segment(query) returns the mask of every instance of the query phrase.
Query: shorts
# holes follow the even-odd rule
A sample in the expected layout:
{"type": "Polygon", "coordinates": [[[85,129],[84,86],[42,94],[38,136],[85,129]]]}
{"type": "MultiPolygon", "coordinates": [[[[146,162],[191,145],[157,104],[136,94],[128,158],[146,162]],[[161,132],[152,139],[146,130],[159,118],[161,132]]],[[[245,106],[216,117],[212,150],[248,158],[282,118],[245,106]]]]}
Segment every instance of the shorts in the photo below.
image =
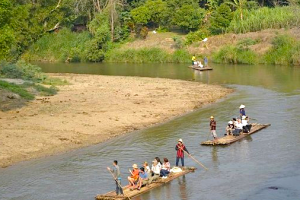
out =
{"type": "Polygon", "coordinates": [[[211,130],[211,133],[214,138],[217,138],[216,130],[211,130]]]}

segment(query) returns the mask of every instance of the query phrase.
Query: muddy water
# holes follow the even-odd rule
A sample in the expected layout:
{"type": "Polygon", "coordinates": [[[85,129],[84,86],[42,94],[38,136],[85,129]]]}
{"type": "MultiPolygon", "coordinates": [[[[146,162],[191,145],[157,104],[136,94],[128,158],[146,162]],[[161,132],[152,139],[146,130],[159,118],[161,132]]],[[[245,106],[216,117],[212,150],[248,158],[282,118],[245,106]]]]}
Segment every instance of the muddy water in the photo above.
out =
{"type": "Polygon", "coordinates": [[[126,184],[127,170],[133,163],[151,162],[155,156],[166,157],[174,164],[175,156],[174,147],[178,138],[183,138],[188,150],[210,170],[205,171],[192,160],[186,158],[186,165],[199,167],[197,171],[175,180],[161,187],[134,199],[152,200],[159,199],[182,199],[225,200],[239,199],[243,200],[270,199],[300,199],[300,193],[300,123],[300,68],[265,66],[227,66],[215,65],[213,71],[207,72],[194,72],[183,65],[115,65],[80,64],[72,65],[43,64],[43,70],[49,72],[68,72],[113,75],[128,75],[173,78],[200,81],[211,84],[224,84],[235,89],[235,93],[213,105],[208,106],[164,124],[144,130],[131,133],[111,140],[105,143],[74,151],[65,154],[23,162],[5,169],[0,169],[0,199],[21,199],[25,200],[42,199],[93,199],[96,194],[103,193],[114,189],[114,183],[105,168],[115,159],[119,161],[123,176],[122,184],[126,184]],[[227,121],[231,118],[238,115],[238,106],[242,103],[246,105],[247,114],[252,118],[252,122],[271,123],[271,126],[243,140],[226,147],[215,147],[199,146],[200,142],[206,140],[208,136],[208,119],[210,115],[215,115],[217,122],[217,133],[222,136],[227,121]]]}

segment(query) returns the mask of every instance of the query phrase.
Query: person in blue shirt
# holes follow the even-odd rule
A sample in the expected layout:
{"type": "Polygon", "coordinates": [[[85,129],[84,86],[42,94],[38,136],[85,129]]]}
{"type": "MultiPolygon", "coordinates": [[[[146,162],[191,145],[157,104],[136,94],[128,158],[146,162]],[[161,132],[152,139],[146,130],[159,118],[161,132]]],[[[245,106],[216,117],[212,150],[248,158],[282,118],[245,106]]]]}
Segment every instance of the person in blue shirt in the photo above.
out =
{"type": "Polygon", "coordinates": [[[240,114],[240,118],[242,118],[242,116],[246,116],[245,107],[245,105],[241,104],[243,105],[240,105],[239,109],[240,107],[240,112],[239,110],[240,114]]]}
{"type": "Polygon", "coordinates": [[[204,59],[204,67],[208,67],[208,60],[206,56],[204,59]]]}
{"type": "Polygon", "coordinates": [[[142,186],[143,185],[147,184],[149,179],[148,176],[148,175],[145,171],[144,167],[141,167],[140,169],[139,176],[139,180],[137,185],[138,185],[137,191],[138,190],[140,190],[142,186]]]}
{"type": "Polygon", "coordinates": [[[107,168],[108,170],[112,172],[116,183],[116,194],[119,195],[119,194],[124,195],[123,190],[121,186],[121,177],[120,170],[118,165],[118,161],[116,160],[114,160],[113,163],[113,169],[112,169],[108,167],[107,168]]]}

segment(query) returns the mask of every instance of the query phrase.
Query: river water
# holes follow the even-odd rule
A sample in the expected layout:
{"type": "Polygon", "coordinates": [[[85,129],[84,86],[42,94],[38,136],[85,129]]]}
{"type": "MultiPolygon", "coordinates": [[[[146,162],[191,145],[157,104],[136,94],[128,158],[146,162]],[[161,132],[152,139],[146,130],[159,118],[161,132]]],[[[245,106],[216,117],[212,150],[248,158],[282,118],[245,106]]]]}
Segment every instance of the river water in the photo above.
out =
{"type": "Polygon", "coordinates": [[[232,200],[283,199],[300,200],[300,194],[300,72],[300,68],[280,66],[213,65],[214,71],[197,72],[187,68],[184,64],[149,65],[115,64],[39,64],[45,72],[62,72],[130,76],[158,77],[198,81],[210,84],[222,84],[228,87],[234,88],[236,92],[212,105],[207,106],[196,111],[160,125],[145,130],[137,131],[118,137],[104,143],[73,151],[64,154],[22,162],[10,167],[0,170],[0,200],[12,199],[33,200],[37,199],[50,200],[55,199],[72,200],[76,199],[85,200],[92,200],[96,194],[100,194],[114,189],[115,186],[110,174],[107,173],[106,166],[110,166],[113,160],[117,159],[122,170],[123,185],[127,184],[126,180],[128,168],[134,163],[140,164],[144,161],[151,162],[156,156],[169,158],[173,166],[176,152],[174,148],[178,139],[182,138],[191,154],[210,169],[205,171],[192,160],[188,158],[184,159],[187,166],[197,166],[196,172],[188,174],[134,199],[139,200],[173,199],[204,200],[232,200]],[[238,108],[240,104],[245,104],[247,114],[252,118],[252,122],[270,123],[271,126],[229,146],[223,147],[202,146],[198,143],[208,139],[209,117],[214,114],[217,122],[217,134],[222,135],[227,122],[233,117],[238,116],[238,108]]]}

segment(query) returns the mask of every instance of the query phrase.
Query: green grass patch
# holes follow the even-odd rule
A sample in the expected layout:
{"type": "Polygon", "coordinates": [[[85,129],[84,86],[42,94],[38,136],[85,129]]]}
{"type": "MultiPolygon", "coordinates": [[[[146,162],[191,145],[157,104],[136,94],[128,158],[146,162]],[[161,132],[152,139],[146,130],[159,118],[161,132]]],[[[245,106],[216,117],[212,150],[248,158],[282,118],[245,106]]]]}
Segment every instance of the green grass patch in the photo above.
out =
{"type": "Polygon", "coordinates": [[[45,96],[52,96],[56,94],[57,94],[58,90],[56,87],[52,86],[48,87],[50,88],[40,85],[34,85],[33,87],[38,91],[40,95],[45,96]]]}
{"type": "Polygon", "coordinates": [[[189,53],[185,50],[181,49],[177,50],[172,54],[170,54],[164,50],[159,48],[143,48],[139,49],[135,49],[117,50],[115,49],[110,51],[106,54],[105,59],[104,61],[109,62],[114,62],[135,63],[172,63],[170,62],[182,63],[189,62],[191,57],[189,53]]]}
{"type": "Polygon", "coordinates": [[[32,100],[34,99],[34,95],[27,91],[25,87],[24,86],[20,86],[15,84],[6,82],[7,81],[1,81],[0,79],[0,88],[10,91],[19,95],[23,98],[27,100],[32,100]]]}
{"type": "Polygon", "coordinates": [[[258,9],[248,10],[245,9],[243,13],[244,17],[242,21],[239,17],[239,13],[237,10],[236,12],[233,20],[232,20],[228,29],[229,32],[242,33],[253,32],[271,28],[273,29],[288,28],[296,27],[300,25],[300,6],[284,6],[282,7],[277,7],[273,8],[263,7],[258,9]]]}

